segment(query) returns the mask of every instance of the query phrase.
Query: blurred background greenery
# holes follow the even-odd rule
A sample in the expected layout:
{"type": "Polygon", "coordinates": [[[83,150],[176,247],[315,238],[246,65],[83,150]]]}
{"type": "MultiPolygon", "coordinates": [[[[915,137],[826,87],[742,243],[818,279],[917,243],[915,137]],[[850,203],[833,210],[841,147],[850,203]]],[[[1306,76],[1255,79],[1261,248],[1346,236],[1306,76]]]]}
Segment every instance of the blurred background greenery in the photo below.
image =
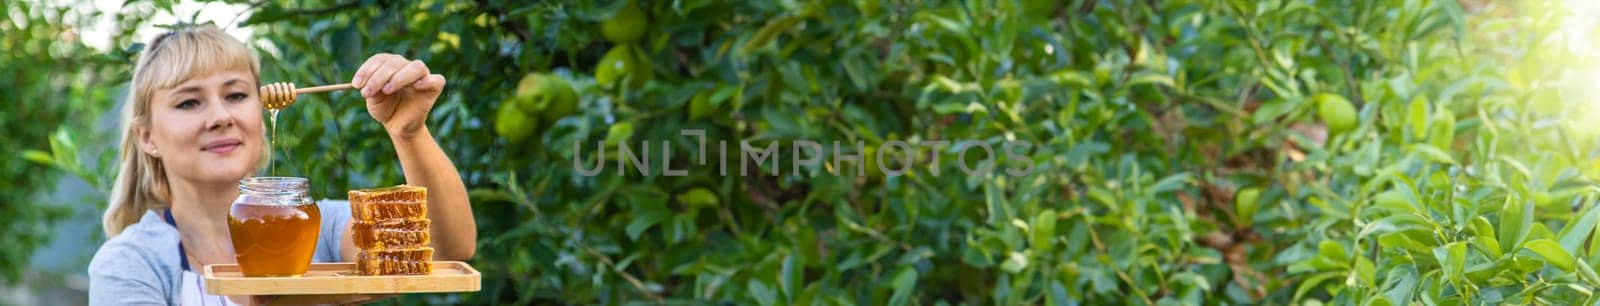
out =
{"type": "MultiPolygon", "coordinates": [[[[474,266],[484,272],[482,293],[409,295],[390,303],[568,303],[673,302],[747,304],[1316,304],[1595,303],[1600,244],[1590,242],[1600,220],[1595,105],[1597,9],[1584,1],[1364,0],[782,1],[507,1],[260,0],[182,3],[171,1],[0,2],[0,85],[8,89],[0,122],[0,165],[0,263],[0,303],[82,302],[83,266],[103,237],[96,227],[111,173],[115,119],[140,43],[172,24],[217,23],[261,51],[263,82],[342,83],[369,54],[386,51],[424,60],[451,85],[431,116],[430,126],[470,188],[481,236],[474,266]],[[673,164],[688,165],[702,153],[697,139],[678,135],[684,129],[703,129],[709,141],[779,143],[780,174],[719,175],[713,167],[689,167],[688,176],[623,174],[613,167],[592,178],[575,173],[576,142],[590,158],[595,141],[670,143],[673,164]],[[915,153],[909,175],[894,177],[872,169],[857,178],[850,162],[791,172],[789,144],[798,139],[848,144],[836,154],[861,154],[874,164],[885,141],[978,140],[995,146],[1017,139],[1036,144],[1022,152],[1035,167],[1029,175],[963,175],[958,146],[915,153]]],[[[350,93],[308,96],[278,117],[277,175],[310,177],[317,197],[403,182],[389,142],[350,93]]],[[[995,158],[1002,169],[1019,161],[995,158]]]]}

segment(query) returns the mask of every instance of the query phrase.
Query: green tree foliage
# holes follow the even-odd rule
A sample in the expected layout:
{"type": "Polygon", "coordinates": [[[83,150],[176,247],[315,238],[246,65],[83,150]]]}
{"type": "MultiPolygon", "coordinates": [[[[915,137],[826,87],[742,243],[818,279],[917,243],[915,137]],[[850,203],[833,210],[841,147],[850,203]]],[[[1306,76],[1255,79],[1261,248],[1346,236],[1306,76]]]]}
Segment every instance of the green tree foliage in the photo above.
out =
{"type": "MultiPolygon", "coordinates": [[[[1594,63],[1555,31],[1565,18],[1558,4],[1412,0],[1402,1],[641,1],[634,12],[627,1],[321,1],[256,2],[247,20],[264,52],[264,80],[312,84],[342,83],[371,52],[392,52],[423,60],[451,81],[429,124],[469,185],[481,231],[476,267],[485,272],[482,293],[410,297],[426,301],[533,302],[699,301],[744,304],[1170,304],[1331,302],[1340,304],[1595,303],[1600,244],[1590,242],[1600,215],[1595,207],[1596,134],[1570,68],[1594,63]],[[845,162],[795,168],[797,139],[821,142],[825,156],[859,154],[867,164],[913,167],[903,177],[845,162]],[[776,160],[747,175],[722,175],[714,165],[719,156],[737,165],[740,142],[780,144],[776,160]],[[651,174],[617,168],[621,161],[594,159],[597,141],[609,151],[650,146],[651,174]],[[581,176],[573,157],[578,151],[583,169],[606,163],[599,176],[581,176]],[[993,147],[994,154],[958,153],[979,142],[993,147]],[[688,175],[663,176],[663,157],[688,175]],[[704,129],[709,146],[679,132],[704,129]],[[967,174],[987,158],[997,172],[967,174]],[[1006,141],[1027,141],[1032,147],[1001,149],[1006,141]],[[1003,171],[1025,165],[1034,171],[1014,176],[1003,171]],[[904,141],[918,151],[908,155],[892,141],[904,141]],[[718,140],[729,143],[728,154],[715,153],[718,140]],[[938,141],[975,141],[928,148],[938,141]]],[[[276,174],[311,177],[317,196],[339,197],[345,190],[403,182],[387,140],[350,93],[306,96],[280,118],[276,174]]]]}
{"type": "MultiPolygon", "coordinates": [[[[50,237],[51,222],[65,218],[70,210],[58,203],[46,203],[38,197],[54,191],[56,181],[62,173],[47,171],[52,168],[84,178],[92,185],[102,185],[111,178],[105,174],[110,155],[85,154],[84,151],[100,151],[115,145],[92,143],[93,129],[103,112],[110,108],[121,93],[131,68],[124,60],[136,50],[99,51],[85,45],[74,25],[101,17],[99,13],[74,10],[67,6],[23,1],[0,2],[0,15],[7,16],[7,21],[0,23],[0,86],[5,89],[0,102],[5,108],[0,114],[0,157],[0,178],[0,216],[0,245],[7,246],[0,250],[0,285],[17,285],[29,263],[29,255],[50,237]]],[[[109,21],[119,24],[139,24],[145,19],[135,14],[111,17],[109,21]]],[[[104,199],[68,199],[74,204],[104,199]]],[[[119,31],[126,36],[132,31],[119,31]]]]}

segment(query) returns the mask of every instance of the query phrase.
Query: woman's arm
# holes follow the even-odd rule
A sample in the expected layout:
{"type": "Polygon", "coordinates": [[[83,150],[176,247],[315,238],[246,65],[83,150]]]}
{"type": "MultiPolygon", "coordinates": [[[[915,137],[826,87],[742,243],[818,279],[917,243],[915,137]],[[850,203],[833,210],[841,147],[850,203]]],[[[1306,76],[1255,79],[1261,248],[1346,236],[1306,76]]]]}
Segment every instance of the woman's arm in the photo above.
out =
{"type": "MultiPolygon", "coordinates": [[[[428,115],[447,82],[443,76],[430,73],[423,61],[411,60],[392,54],[378,54],[373,56],[357,70],[350,84],[359,89],[366,100],[369,114],[383,125],[395,147],[407,184],[428,187],[428,217],[432,220],[431,233],[436,258],[443,260],[466,260],[475,255],[476,226],[466,189],[456,168],[433,138],[425,123],[428,115]]],[[[351,260],[357,249],[346,231],[343,246],[346,260],[351,260]]]]}
{"type": "Polygon", "coordinates": [[[426,129],[409,138],[401,138],[391,137],[408,185],[424,186],[428,188],[429,217],[432,221],[431,230],[432,240],[436,250],[436,257],[445,260],[467,260],[474,256],[476,239],[475,221],[464,184],[455,167],[426,129]]]}

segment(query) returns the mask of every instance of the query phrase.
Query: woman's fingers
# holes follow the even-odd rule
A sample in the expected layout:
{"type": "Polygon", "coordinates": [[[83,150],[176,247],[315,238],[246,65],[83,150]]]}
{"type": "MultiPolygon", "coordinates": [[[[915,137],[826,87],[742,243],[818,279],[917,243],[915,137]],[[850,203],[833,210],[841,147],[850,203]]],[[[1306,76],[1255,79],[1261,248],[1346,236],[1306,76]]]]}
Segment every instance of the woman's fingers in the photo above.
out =
{"type": "Polygon", "coordinates": [[[445,80],[443,76],[431,73],[425,63],[419,60],[410,60],[398,55],[384,53],[372,56],[360,67],[352,78],[351,85],[360,90],[362,96],[368,99],[372,104],[381,104],[387,102],[388,98],[398,92],[409,87],[419,91],[441,91],[445,85],[445,80]]]}
{"type": "Polygon", "coordinates": [[[446,80],[441,74],[432,74],[417,80],[410,86],[413,88],[420,91],[437,91],[442,89],[446,85],[446,80]]]}
{"type": "Polygon", "coordinates": [[[372,97],[380,92],[381,89],[387,86],[393,75],[401,70],[409,62],[402,60],[386,59],[377,67],[373,73],[369,75],[369,78],[361,88],[363,97],[372,97]]]}
{"type": "Polygon", "coordinates": [[[376,69],[381,67],[391,54],[382,53],[372,56],[360,66],[351,81],[352,86],[356,88],[364,88],[364,85],[371,80],[370,76],[374,73],[376,69]]]}
{"type": "Polygon", "coordinates": [[[431,70],[421,60],[408,60],[398,55],[390,54],[379,54],[371,57],[359,68],[351,81],[352,86],[361,90],[362,95],[369,98],[379,94],[390,95],[408,86],[416,87],[422,85],[427,85],[431,70]]]}
{"type": "Polygon", "coordinates": [[[393,94],[397,91],[406,86],[411,86],[429,75],[429,70],[423,62],[419,60],[412,60],[397,71],[393,75],[381,88],[383,94],[393,94]]]}

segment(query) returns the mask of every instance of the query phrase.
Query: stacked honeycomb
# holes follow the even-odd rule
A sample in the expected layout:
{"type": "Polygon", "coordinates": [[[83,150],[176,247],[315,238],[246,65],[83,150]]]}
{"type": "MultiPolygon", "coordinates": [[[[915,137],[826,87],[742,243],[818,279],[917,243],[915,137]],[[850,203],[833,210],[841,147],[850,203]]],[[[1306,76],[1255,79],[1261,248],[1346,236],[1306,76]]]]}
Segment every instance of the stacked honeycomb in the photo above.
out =
{"type": "Polygon", "coordinates": [[[426,187],[400,185],[391,187],[348,191],[353,221],[351,232],[352,239],[359,249],[356,260],[358,271],[364,275],[423,275],[431,273],[432,248],[427,246],[430,241],[430,221],[427,217],[426,187]]]}

